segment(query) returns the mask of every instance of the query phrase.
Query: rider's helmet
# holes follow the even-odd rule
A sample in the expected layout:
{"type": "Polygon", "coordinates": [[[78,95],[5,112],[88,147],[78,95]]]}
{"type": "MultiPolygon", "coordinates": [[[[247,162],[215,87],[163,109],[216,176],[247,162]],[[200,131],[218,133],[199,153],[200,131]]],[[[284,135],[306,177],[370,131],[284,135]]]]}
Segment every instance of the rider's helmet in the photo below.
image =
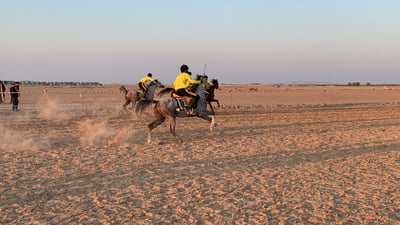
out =
{"type": "Polygon", "coordinates": [[[184,64],[180,67],[180,71],[183,73],[184,72],[188,72],[189,68],[187,65],[184,64]]]}
{"type": "Polygon", "coordinates": [[[148,77],[152,77],[152,74],[150,73],[147,74],[148,77]]]}

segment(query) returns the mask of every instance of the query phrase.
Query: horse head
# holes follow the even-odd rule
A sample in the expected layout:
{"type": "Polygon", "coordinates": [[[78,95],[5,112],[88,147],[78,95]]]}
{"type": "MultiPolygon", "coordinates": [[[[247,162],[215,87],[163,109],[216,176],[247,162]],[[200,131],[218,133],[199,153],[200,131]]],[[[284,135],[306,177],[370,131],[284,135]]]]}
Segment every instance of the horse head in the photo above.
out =
{"type": "Polygon", "coordinates": [[[164,84],[156,79],[155,81],[154,81],[156,86],[159,88],[164,88],[165,87],[164,84]]]}
{"type": "Polygon", "coordinates": [[[212,79],[211,82],[216,90],[217,89],[219,88],[219,84],[218,79],[212,79]]]}

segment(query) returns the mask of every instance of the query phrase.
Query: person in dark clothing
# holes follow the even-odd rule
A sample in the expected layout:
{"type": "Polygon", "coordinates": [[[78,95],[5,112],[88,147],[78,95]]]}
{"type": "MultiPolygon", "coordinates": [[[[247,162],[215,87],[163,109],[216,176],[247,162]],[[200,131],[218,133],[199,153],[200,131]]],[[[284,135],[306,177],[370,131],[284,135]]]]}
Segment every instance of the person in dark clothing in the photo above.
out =
{"type": "Polygon", "coordinates": [[[5,102],[5,94],[6,88],[3,81],[0,80],[0,104],[4,102],[5,102]]]}
{"type": "Polygon", "coordinates": [[[16,82],[15,84],[10,87],[11,102],[12,106],[12,110],[15,111],[19,111],[18,108],[19,101],[18,99],[20,95],[19,88],[19,82],[16,82]]]}

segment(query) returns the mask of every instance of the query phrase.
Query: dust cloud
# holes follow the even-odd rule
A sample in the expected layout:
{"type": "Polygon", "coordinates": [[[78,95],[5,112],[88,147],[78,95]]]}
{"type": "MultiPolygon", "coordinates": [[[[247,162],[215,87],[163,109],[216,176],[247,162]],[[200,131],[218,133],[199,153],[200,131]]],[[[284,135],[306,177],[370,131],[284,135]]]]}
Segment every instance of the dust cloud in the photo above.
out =
{"type": "Polygon", "coordinates": [[[83,121],[77,121],[78,128],[81,133],[80,141],[82,145],[105,145],[109,146],[116,145],[123,145],[127,143],[127,140],[135,131],[127,127],[117,130],[109,126],[109,124],[105,121],[98,121],[90,119],[83,121]]]}
{"type": "Polygon", "coordinates": [[[35,150],[45,149],[49,148],[49,144],[47,140],[48,139],[42,139],[38,140],[33,137],[29,137],[29,134],[23,131],[13,130],[10,129],[6,127],[2,124],[0,124],[0,135],[1,133],[0,149],[7,150],[16,150],[21,151],[28,150],[37,151],[35,150]]]}
{"type": "Polygon", "coordinates": [[[60,102],[58,99],[44,98],[42,101],[43,103],[40,109],[38,116],[39,118],[47,120],[63,120],[68,119],[68,114],[66,114],[66,110],[61,107],[60,106],[60,102]]]}

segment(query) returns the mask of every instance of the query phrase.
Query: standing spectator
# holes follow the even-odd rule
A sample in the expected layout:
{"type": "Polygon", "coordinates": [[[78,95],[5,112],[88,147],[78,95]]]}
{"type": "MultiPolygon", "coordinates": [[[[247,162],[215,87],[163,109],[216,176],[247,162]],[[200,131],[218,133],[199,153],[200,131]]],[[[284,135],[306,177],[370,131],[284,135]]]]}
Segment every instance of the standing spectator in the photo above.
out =
{"type": "Polygon", "coordinates": [[[0,80],[0,104],[4,102],[5,102],[5,94],[6,88],[3,82],[3,81],[0,80]]]}
{"type": "Polygon", "coordinates": [[[18,103],[19,103],[18,99],[20,95],[19,88],[19,82],[16,82],[15,84],[10,87],[11,102],[12,106],[12,110],[15,111],[19,111],[18,108],[18,103]]]}

